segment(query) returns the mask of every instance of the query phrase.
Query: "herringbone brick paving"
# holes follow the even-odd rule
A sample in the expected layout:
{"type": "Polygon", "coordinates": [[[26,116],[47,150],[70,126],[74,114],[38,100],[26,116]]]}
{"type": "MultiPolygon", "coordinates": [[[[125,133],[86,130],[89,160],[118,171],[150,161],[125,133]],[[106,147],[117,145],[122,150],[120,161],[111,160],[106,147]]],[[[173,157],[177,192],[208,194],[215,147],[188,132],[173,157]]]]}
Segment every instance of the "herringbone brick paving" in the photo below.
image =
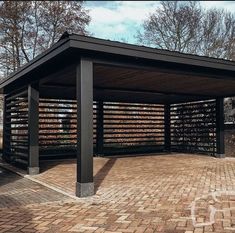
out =
{"type": "MultiPolygon", "coordinates": [[[[208,205],[212,205],[221,210],[227,208],[226,212],[216,212],[215,217],[215,224],[195,228],[192,223],[190,208],[191,202],[197,197],[208,194],[216,190],[235,191],[235,159],[219,159],[203,156],[181,154],[177,155],[146,156],[123,158],[94,158],[94,169],[96,189],[96,195],[76,201],[66,198],[61,194],[48,193],[48,202],[41,197],[43,192],[47,192],[44,187],[36,188],[31,183],[25,184],[22,178],[23,193],[27,190],[26,200],[31,199],[30,192],[34,191],[34,203],[20,200],[14,206],[9,200],[7,205],[4,201],[6,196],[17,191],[18,183],[14,189],[14,182],[6,183],[0,188],[0,194],[4,193],[3,199],[0,195],[0,202],[3,207],[0,208],[0,232],[119,232],[131,232],[192,233],[207,233],[211,232],[224,233],[235,232],[235,197],[232,193],[218,197],[220,202],[216,203],[209,196],[199,203],[196,213],[196,223],[203,223],[207,221],[209,216],[208,205]]],[[[42,174],[33,177],[39,180],[58,188],[65,190],[69,193],[74,194],[75,172],[76,166],[73,160],[65,162],[44,162],[44,170],[42,174]]],[[[14,199],[18,197],[13,195],[14,199]]]]}

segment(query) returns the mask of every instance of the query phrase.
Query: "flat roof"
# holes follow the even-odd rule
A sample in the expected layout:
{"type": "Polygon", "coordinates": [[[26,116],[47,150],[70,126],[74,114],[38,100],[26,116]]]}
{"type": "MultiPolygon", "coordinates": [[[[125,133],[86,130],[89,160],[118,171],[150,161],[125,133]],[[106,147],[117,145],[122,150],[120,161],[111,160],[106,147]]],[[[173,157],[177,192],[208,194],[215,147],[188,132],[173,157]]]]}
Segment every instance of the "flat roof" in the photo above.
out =
{"type": "MultiPolygon", "coordinates": [[[[214,85],[212,79],[217,79],[217,86],[214,86],[214,92],[208,92],[208,96],[217,93],[225,80],[227,86],[222,88],[224,93],[219,94],[223,96],[232,95],[233,89],[235,95],[235,62],[232,61],[182,53],[129,44],[90,37],[73,34],[71,34],[56,43],[49,49],[44,52],[25,65],[17,71],[5,79],[0,84],[0,89],[1,93],[6,93],[5,88],[9,86],[19,87],[19,83],[34,81],[33,80],[37,75],[42,79],[44,74],[47,75],[45,70],[53,66],[55,70],[59,68],[61,64],[65,63],[68,64],[79,57],[81,50],[83,55],[91,56],[95,60],[97,56],[97,63],[99,63],[99,57],[103,55],[120,62],[120,69],[115,71],[116,73],[121,72],[121,66],[126,63],[126,59],[131,59],[140,65],[143,69],[141,61],[146,61],[147,66],[144,68],[152,72],[152,75],[163,75],[161,69],[167,70],[169,67],[174,74],[174,70],[173,66],[177,67],[178,76],[174,76],[179,80],[178,87],[182,89],[187,87],[183,87],[184,80],[192,80],[187,85],[188,88],[197,83],[197,77],[205,85],[214,85]],[[159,71],[154,73],[150,68],[159,69],[159,71]],[[226,89],[229,84],[231,83],[230,90],[226,89]],[[199,75],[203,69],[203,75],[199,75]],[[185,72],[184,76],[181,72],[185,72]],[[182,88],[180,85],[182,82],[182,88]]],[[[109,74],[112,74],[111,70],[112,64],[107,68],[108,62],[104,66],[106,70],[102,71],[104,73],[109,70],[109,74]]],[[[151,89],[151,83],[145,91],[159,91],[157,88],[151,89]]],[[[129,82],[127,90],[123,90],[124,82],[122,88],[122,92],[133,89],[129,82]]],[[[169,80],[161,78],[161,82],[165,80],[169,84],[172,74],[168,76],[169,80]]],[[[129,71],[134,73],[133,66],[130,71],[126,70],[126,78],[129,71]]],[[[105,91],[111,91],[108,85],[103,85],[107,90],[105,91]]],[[[175,85],[171,85],[172,93],[177,94],[173,90],[175,85]]],[[[99,89],[102,89],[102,85],[97,81],[99,89]]],[[[193,95],[197,95],[198,91],[194,91],[193,95]]],[[[64,78],[63,81],[65,83],[69,80],[64,78]]],[[[146,78],[150,76],[150,73],[146,74],[146,78]]],[[[139,92],[144,91],[137,88],[139,92]]],[[[98,71],[101,73],[101,67],[98,71]]],[[[117,81],[118,77],[114,75],[117,81]]],[[[180,91],[175,91],[180,94],[180,91]]],[[[136,78],[134,81],[138,81],[136,78]]],[[[141,84],[143,87],[143,82],[141,84]]]]}

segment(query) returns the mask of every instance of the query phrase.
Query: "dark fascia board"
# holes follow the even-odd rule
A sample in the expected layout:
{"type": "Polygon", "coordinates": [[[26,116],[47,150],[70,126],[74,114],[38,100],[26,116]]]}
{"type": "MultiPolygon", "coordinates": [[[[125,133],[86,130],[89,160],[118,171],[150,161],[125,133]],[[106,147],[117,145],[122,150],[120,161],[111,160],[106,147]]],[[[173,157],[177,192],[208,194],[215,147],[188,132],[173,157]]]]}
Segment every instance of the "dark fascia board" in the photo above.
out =
{"type": "Polygon", "coordinates": [[[221,59],[212,58],[203,56],[187,54],[177,52],[158,49],[142,46],[133,45],[124,43],[111,41],[90,37],[75,35],[70,35],[71,42],[71,46],[75,48],[93,51],[96,52],[100,52],[113,54],[126,56],[131,57],[146,59],[159,61],[176,63],[181,64],[190,65],[208,68],[219,69],[230,71],[235,71],[235,62],[227,60],[221,59]]]}
{"type": "Polygon", "coordinates": [[[2,92],[2,88],[13,82],[22,76],[28,73],[42,64],[47,61],[48,61],[62,52],[66,50],[70,47],[70,41],[69,39],[65,39],[60,41],[55,44],[49,49],[44,52],[23,66],[18,70],[5,79],[2,80],[2,82],[0,82],[0,89],[2,92]]]}
{"type": "Polygon", "coordinates": [[[74,48],[79,49],[90,51],[120,55],[129,57],[160,61],[176,63],[180,64],[191,65],[208,68],[219,69],[230,71],[235,71],[235,62],[225,60],[206,57],[196,55],[192,55],[169,51],[146,47],[105,40],[91,37],[83,36],[72,34],[68,38],[61,40],[54,45],[49,49],[44,52],[25,65],[0,83],[0,92],[6,86],[28,73],[42,64],[48,61],[54,57],[58,55],[64,51],[70,48],[74,48]]]}

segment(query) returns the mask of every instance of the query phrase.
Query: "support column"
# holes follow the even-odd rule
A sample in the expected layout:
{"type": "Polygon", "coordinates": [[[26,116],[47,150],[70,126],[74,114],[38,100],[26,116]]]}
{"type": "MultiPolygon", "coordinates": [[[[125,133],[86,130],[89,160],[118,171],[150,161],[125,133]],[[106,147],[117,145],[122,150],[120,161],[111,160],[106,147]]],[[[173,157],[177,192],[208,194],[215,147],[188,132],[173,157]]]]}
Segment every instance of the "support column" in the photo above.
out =
{"type": "Polygon", "coordinates": [[[6,99],[4,95],[3,100],[3,131],[2,146],[2,151],[3,159],[7,161],[10,159],[8,157],[7,159],[6,150],[6,142],[7,144],[6,138],[7,134],[6,136],[7,131],[6,133],[7,129],[6,131],[6,99]]]}
{"type": "Polygon", "coordinates": [[[170,104],[165,104],[164,109],[164,122],[165,138],[165,150],[166,152],[170,152],[171,150],[171,139],[170,122],[170,104]]]}
{"type": "Polygon", "coordinates": [[[219,158],[224,158],[225,156],[224,136],[224,100],[223,98],[219,98],[217,99],[216,100],[216,157],[219,158]]]}
{"type": "Polygon", "coordinates": [[[81,57],[80,63],[76,69],[76,76],[77,108],[77,172],[76,195],[79,197],[83,197],[90,196],[94,194],[93,171],[93,63],[89,60],[81,57]]]}
{"type": "Polygon", "coordinates": [[[103,101],[99,101],[97,105],[97,125],[96,138],[96,142],[97,154],[102,155],[103,155],[103,148],[104,138],[103,140],[104,136],[103,123],[103,101]]]}
{"type": "Polygon", "coordinates": [[[28,85],[28,142],[29,148],[28,169],[28,174],[33,175],[38,174],[39,172],[39,121],[39,98],[38,85],[30,85],[32,84],[28,85]]]}

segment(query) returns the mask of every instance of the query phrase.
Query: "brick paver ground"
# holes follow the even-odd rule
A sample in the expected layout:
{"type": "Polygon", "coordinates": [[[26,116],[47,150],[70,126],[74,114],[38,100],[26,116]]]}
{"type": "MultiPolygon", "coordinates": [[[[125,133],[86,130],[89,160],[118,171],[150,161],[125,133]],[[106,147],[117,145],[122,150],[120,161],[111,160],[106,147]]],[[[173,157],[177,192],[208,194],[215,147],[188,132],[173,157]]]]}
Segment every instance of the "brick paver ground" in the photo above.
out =
{"type": "MultiPolygon", "coordinates": [[[[146,233],[150,232],[173,233],[207,233],[211,232],[224,233],[235,232],[235,159],[219,159],[203,156],[179,154],[175,155],[150,156],[121,158],[94,158],[94,169],[96,189],[96,195],[76,201],[42,187],[37,188],[27,182],[21,181],[24,188],[28,192],[25,196],[26,200],[33,198],[33,204],[18,200],[17,194],[12,198],[18,202],[14,206],[9,199],[8,204],[4,201],[9,192],[17,192],[19,184],[13,185],[21,180],[5,181],[0,188],[0,202],[4,203],[0,209],[0,232],[110,232],[127,232],[146,233]],[[195,223],[197,227],[193,227],[190,204],[198,197],[202,197],[195,200],[195,223]],[[212,224],[209,213],[214,210],[216,208],[214,225],[212,224]],[[48,191],[48,202],[41,198],[48,191]],[[210,193],[221,190],[216,197],[210,193]],[[30,190],[36,194],[31,197],[30,190]],[[208,222],[207,226],[199,225],[208,222]]],[[[65,190],[70,194],[74,194],[75,172],[76,167],[75,161],[71,160],[66,162],[43,162],[44,171],[39,175],[33,177],[57,188],[65,190]]]]}
{"type": "Polygon", "coordinates": [[[0,168],[0,208],[8,207],[12,207],[31,204],[42,203],[53,201],[58,201],[67,200],[66,196],[63,195],[50,189],[36,183],[6,170],[0,168]]]}

